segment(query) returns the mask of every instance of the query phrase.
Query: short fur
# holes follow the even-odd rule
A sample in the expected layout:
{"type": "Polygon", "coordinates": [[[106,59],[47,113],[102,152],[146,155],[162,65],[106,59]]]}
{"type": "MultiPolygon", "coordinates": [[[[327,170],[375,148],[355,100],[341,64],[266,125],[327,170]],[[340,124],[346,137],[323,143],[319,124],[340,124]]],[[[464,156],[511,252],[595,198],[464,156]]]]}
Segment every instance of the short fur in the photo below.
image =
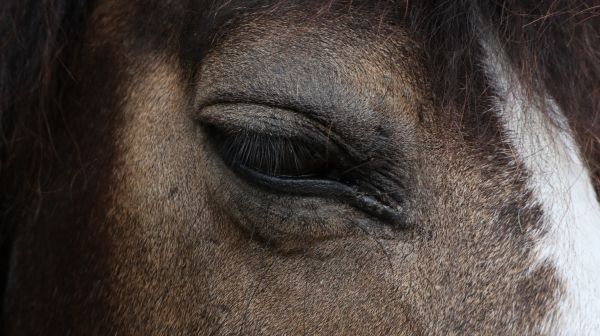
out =
{"type": "MultiPolygon", "coordinates": [[[[34,334],[51,330],[90,334],[178,332],[264,334],[336,332],[354,334],[541,333],[536,323],[554,313],[562,288],[551,265],[543,265],[530,275],[523,275],[535,258],[531,246],[545,234],[539,208],[533,207],[522,162],[512,156],[502,123],[491,111],[495,97],[483,66],[482,34],[493,32],[534,105],[545,103],[535,98],[547,92],[565,114],[599,192],[600,178],[600,7],[585,1],[406,1],[347,1],[244,1],[209,2],[29,1],[5,0],[0,5],[0,175],[3,267],[5,271],[4,328],[8,334],[34,334]],[[245,71],[258,83],[283,90],[256,60],[279,61],[296,79],[304,60],[313,58],[306,68],[320,68],[324,74],[337,73],[356,96],[385,92],[382,114],[336,118],[341,130],[356,127],[355,133],[369,139],[369,123],[384,120],[391,126],[388,148],[402,148],[408,168],[396,169],[413,173],[407,187],[408,217],[421,231],[378,242],[346,230],[341,218],[358,218],[357,213],[330,202],[284,200],[287,209],[307,209],[291,221],[271,196],[240,187],[206,148],[189,141],[198,131],[177,113],[201,105],[210,88],[229,85],[250,91],[254,87],[236,75],[245,71]],[[336,238],[308,245],[272,223],[285,222],[291,230],[315,221],[336,228],[336,238]],[[255,202],[237,209],[250,194],[255,202]],[[273,48],[289,59],[275,59],[273,48]],[[392,74],[389,84],[377,81],[392,74]]],[[[315,86],[312,97],[324,89],[315,86]]]]}

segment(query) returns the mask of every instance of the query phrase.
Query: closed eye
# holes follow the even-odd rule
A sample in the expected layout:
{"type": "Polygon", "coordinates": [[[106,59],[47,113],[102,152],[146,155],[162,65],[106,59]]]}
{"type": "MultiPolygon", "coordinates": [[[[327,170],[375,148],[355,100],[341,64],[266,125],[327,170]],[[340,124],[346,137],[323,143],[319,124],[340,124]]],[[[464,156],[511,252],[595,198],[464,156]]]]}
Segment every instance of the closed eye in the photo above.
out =
{"type": "Polygon", "coordinates": [[[207,125],[207,129],[213,142],[217,145],[218,151],[226,163],[231,166],[248,168],[269,176],[295,178],[313,178],[334,179],[338,178],[335,173],[337,169],[336,159],[339,159],[339,151],[335,150],[335,145],[330,142],[324,145],[312,142],[308,139],[263,134],[257,132],[242,130],[232,131],[220,128],[213,125],[207,125]]]}
{"type": "Polygon", "coordinates": [[[228,167],[237,175],[249,183],[266,191],[280,194],[310,197],[320,197],[334,199],[352,206],[397,228],[403,228],[404,223],[402,214],[399,208],[390,206],[373,196],[358,189],[359,179],[364,179],[364,174],[355,175],[352,167],[362,165],[356,161],[326,135],[312,137],[272,135],[240,128],[234,129],[213,124],[204,124],[204,129],[217,152],[228,167]]]}

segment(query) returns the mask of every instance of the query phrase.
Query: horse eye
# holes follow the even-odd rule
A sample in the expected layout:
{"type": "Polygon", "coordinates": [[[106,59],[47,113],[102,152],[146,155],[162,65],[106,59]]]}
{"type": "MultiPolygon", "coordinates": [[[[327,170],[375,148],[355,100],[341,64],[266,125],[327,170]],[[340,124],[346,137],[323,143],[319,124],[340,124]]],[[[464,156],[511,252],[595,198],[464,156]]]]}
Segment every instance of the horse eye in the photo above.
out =
{"type": "Polygon", "coordinates": [[[208,133],[217,150],[227,165],[237,170],[241,169],[252,170],[267,176],[286,178],[336,179],[336,168],[334,155],[337,151],[332,143],[321,144],[313,140],[296,137],[277,136],[250,131],[240,130],[232,131],[212,125],[205,125],[208,133]]]}
{"type": "Polygon", "coordinates": [[[265,190],[289,195],[331,198],[350,205],[399,228],[403,228],[404,222],[399,208],[393,207],[366,192],[359,187],[365,174],[354,175],[358,172],[353,167],[362,166],[349,157],[334,143],[327,136],[307,137],[298,136],[288,137],[240,129],[234,130],[209,124],[204,124],[208,137],[227,166],[246,181],[265,190]]]}

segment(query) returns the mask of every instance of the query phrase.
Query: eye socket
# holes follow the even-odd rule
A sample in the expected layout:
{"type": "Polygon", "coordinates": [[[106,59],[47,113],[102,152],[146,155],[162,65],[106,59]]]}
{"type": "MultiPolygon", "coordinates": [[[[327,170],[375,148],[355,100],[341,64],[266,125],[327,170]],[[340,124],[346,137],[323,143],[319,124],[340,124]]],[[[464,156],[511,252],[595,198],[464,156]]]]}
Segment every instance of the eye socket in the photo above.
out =
{"type": "Polygon", "coordinates": [[[345,153],[343,149],[324,134],[312,137],[271,135],[241,128],[234,129],[209,123],[202,124],[210,140],[226,165],[246,181],[267,191],[291,195],[337,199],[386,222],[399,229],[407,229],[400,206],[392,206],[379,199],[375,193],[360,187],[373,184],[368,180],[368,165],[357,161],[345,153]]]}

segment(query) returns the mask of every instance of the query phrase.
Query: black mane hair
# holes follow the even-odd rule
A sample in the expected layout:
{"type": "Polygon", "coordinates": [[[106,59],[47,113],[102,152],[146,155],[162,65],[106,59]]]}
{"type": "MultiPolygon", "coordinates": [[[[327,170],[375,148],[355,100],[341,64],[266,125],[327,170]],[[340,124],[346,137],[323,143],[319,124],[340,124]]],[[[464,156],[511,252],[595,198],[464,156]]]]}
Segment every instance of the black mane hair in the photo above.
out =
{"type": "Polygon", "coordinates": [[[42,191],[40,178],[44,160],[53,155],[52,142],[52,123],[61,105],[61,95],[65,82],[69,81],[68,65],[75,52],[79,35],[83,28],[88,1],[84,0],[3,0],[0,4],[0,272],[0,300],[3,300],[3,293],[8,275],[8,263],[11,246],[10,242],[15,223],[25,216],[20,205],[29,201],[23,198],[41,196],[42,191]]]}

